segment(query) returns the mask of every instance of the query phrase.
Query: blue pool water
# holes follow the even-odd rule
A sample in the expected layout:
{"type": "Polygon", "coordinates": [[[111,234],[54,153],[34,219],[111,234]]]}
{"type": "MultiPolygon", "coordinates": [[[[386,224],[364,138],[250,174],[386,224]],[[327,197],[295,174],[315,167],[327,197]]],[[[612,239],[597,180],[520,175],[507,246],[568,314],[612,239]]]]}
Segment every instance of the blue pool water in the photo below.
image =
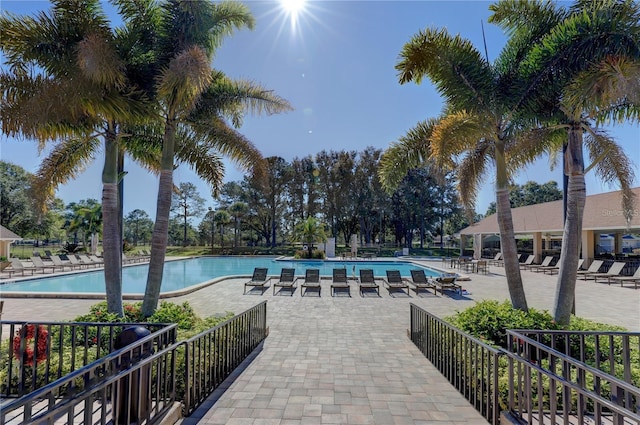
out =
{"type": "MultiPolygon", "coordinates": [[[[434,276],[440,274],[433,270],[403,261],[326,261],[278,260],[274,258],[256,257],[202,257],[189,259],[165,262],[161,292],[170,292],[184,289],[222,276],[241,275],[251,275],[255,267],[267,267],[269,275],[279,275],[281,268],[295,268],[297,275],[303,276],[307,268],[319,268],[321,275],[331,276],[333,268],[346,267],[348,274],[358,276],[360,269],[373,269],[375,276],[384,277],[388,269],[400,270],[402,276],[410,276],[410,269],[423,268],[427,275],[434,276]]],[[[98,270],[69,275],[61,275],[16,282],[9,282],[0,286],[0,292],[41,292],[64,293],[105,293],[104,274],[102,270],[98,270]]],[[[148,264],[123,267],[123,294],[143,294],[145,290],[148,264]]]]}

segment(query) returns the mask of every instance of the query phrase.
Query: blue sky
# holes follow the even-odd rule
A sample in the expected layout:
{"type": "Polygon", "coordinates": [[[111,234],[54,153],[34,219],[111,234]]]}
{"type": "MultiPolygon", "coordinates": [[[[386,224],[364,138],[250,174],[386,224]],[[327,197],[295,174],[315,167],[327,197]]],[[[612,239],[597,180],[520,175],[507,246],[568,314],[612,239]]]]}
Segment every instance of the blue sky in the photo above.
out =
{"type": "MultiPolygon", "coordinates": [[[[463,35],[483,52],[482,21],[485,29],[489,59],[493,61],[504,45],[505,37],[499,29],[487,23],[489,2],[481,1],[308,1],[294,23],[277,1],[246,1],[256,19],[254,31],[242,30],[226,40],[214,59],[214,66],[231,77],[254,80],[288,100],[296,110],[275,116],[247,117],[240,131],[267,156],[277,155],[289,160],[326,150],[362,150],[368,146],[385,149],[420,120],[439,115],[443,104],[431,83],[399,85],[394,67],[402,47],[419,30],[429,27],[446,27],[450,33],[463,35]]],[[[125,213],[135,209],[143,209],[154,218],[157,181],[155,177],[129,163],[126,167],[129,173],[125,180],[125,213]]],[[[60,188],[56,195],[68,203],[88,198],[101,199],[100,173],[104,155],[100,152],[92,165],[76,180],[60,188]]],[[[20,165],[31,172],[35,172],[41,160],[33,141],[1,140],[0,159],[20,165]]],[[[631,124],[612,128],[611,132],[623,146],[637,168],[640,163],[640,127],[631,124]]],[[[561,181],[561,166],[550,172],[548,157],[542,159],[518,173],[517,183],[533,180],[542,183],[552,180],[561,181]]],[[[47,10],[50,4],[45,1],[1,1],[2,10],[21,14],[47,10]]],[[[179,167],[174,174],[174,183],[193,182],[210,206],[216,207],[208,189],[188,167],[179,167]]],[[[493,174],[489,173],[480,192],[476,211],[483,213],[493,198],[493,174]]],[[[597,181],[591,172],[587,177],[588,195],[618,189],[597,181]]],[[[242,173],[229,163],[226,172],[226,180],[242,180],[242,173]]]]}

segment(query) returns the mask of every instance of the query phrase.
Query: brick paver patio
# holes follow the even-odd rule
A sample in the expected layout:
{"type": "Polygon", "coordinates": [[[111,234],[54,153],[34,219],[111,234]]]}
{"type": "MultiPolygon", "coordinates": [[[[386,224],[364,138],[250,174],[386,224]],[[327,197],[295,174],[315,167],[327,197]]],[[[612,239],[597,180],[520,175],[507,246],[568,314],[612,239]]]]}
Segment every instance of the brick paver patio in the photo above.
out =
{"type": "MultiPolygon", "coordinates": [[[[356,283],[352,283],[352,299],[345,296],[330,297],[329,280],[323,281],[322,298],[311,294],[301,298],[299,288],[291,298],[286,291],[273,297],[271,286],[261,295],[259,289],[242,296],[244,279],[229,279],[188,295],[174,298],[175,302],[188,301],[201,317],[229,311],[238,313],[266,299],[270,334],[262,348],[229,385],[228,389],[215,395],[190,418],[184,420],[184,424],[386,424],[481,424],[486,422],[439,373],[407,338],[406,330],[409,326],[409,302],[414,303],[439,316],[445,316],[466,308],[483,299],[508,299],[503,268],[492,267],[489,275],[471,275],[471,281],[462,282],[469,295],[437,296],[432,293],[419,296],[396,293],[391,295],[383,288],[379,297],[372,293],[365,297],[358,296],[356,283]]],[[[624,326],[633,331],[640,331],[640,291],[628,287],[578,281],[576,305],[578,315],[602,322],[624,326]]],[[[6,299],[3,320],[67,320],[87,311],[96,300],[32,299],[6,299]]],[[[522,271],[529,306],[540,309],[552,309],[557,277],[522,271]]]]}

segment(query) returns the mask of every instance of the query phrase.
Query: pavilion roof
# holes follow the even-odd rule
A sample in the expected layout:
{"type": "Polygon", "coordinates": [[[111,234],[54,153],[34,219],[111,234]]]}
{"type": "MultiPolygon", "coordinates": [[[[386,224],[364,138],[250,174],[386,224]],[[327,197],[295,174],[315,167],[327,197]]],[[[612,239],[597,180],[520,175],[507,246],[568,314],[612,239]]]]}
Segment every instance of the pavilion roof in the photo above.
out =
{"type": "MultiPolygon", "coordinates": [[[[617,191],[587,196],[583,218],[583,230],[594,230],[603,232],[624,231],[630,233],[640,233],[640,207],[638,207],[640,200],[640,187],[631,189],[636,196],[636,206],[630,223],[627,223],[622,211],[621,202],[621,191],[617,191]]],[[[541,232],[546,233],[563,233],[563,200],[550,202],[515,208],[511,209],[513,219],[514,229],[516,234],[541,232]]],[[[484,234],[499,233],[497,214],[493,214],[460,231],[460,235],[484,234]]]]}

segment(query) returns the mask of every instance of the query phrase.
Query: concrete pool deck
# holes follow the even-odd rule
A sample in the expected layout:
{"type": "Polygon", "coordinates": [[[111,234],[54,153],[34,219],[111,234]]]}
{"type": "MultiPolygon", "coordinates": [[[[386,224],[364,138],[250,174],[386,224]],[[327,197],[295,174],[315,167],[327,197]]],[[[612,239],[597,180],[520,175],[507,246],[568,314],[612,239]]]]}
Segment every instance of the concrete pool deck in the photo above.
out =
{"type": "MultiPolygon", "coordinates": [[[[244,279],[228,279],[188,295],[173,298],[174,303],[188,301],[201,317],[229,311],[239,313],[267,299],[267,318],[270,333],[262,348],[238,375],[225,392],[209,399],[193,416],[184,420],[182,424],[277,424],[482,424],[487,423],[439,373],[407,338],[406,330],[409,326],[409,302],[413,303],[440,317],[465,309],[484,299],[508,300],[504,268],[492,267],[488,275],[471,274],[470,280],[461,283],[470,295],[437,296],[432,293],[419,295],[391,294],[381,285],[380,297],[370,294],[360,298],[356,284],[352,283],[352,298],[330,295],[330,280],[323,280],[321,298],[311,294],[301,297],[299,287],[293,295],[274,295],[271,285],[261,296],[259,290],[242,296],[244,279]]],[[[640,331],[640,290],[579,280],[576,292],[576,308],[579,316],[640,331]]],[[[77,299],[5,299],[3,320],[68,320],[87,311],[97,301],[77,299]]],[[[551,310],[557,277],[523,270],[522,274],[529,307],[551,310]]],[[[428,266],[440,267],[442,262],[427,262],[428,266]]]]}

